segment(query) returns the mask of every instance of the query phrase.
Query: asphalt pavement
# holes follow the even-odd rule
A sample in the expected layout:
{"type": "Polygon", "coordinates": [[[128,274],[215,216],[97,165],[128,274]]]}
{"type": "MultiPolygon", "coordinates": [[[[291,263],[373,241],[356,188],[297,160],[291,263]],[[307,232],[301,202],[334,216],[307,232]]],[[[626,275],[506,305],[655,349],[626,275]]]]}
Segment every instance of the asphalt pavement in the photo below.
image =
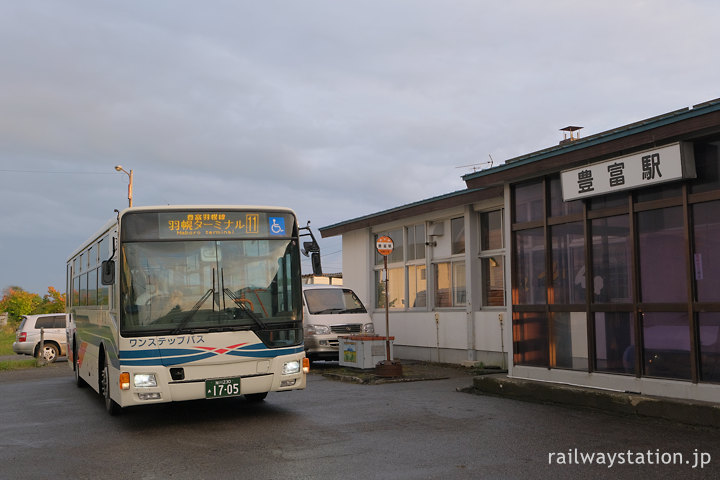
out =
{"type": "Polygon", "coordinates": [[[502,478],[546,478],[559,479],[610,478],[631,479],[720,478],[720,430],[634,416],[609,414],[595,410],[518,401],[493,395],[472,395],[463,392],[475,379],[470,371],[434,365],[416,365],[412,370],[429,369],[425,380],[372,383],[344,382],[324,374],[337,366],[315,366],[306,390],[270,394],[265,402],[255,403],[240,399],[205,400],[129,408],[117,417],[109,417],[99,396],[90,388],[77,388],[67,361],[45,367],[0,373],[0,466],[0,479],[72,478],[77,479],[196,479],[279,478],[318,479],[357,478],[399,480],[502,478]]]}
{"type": "MultiPolygon", "coordinates": [[[[467,385],[460,388],[463,392],[481,395],[491,395],[538,403],[543,403],[598,410],[614,414],[656,418],[681,423],[720,429],[720,403],[699,402],[596,389],[510,378],[504,373],[497,374],[490,372],[480,375],[473,369],[454,365],[408,360],[403,360],[403,378],[383,378],[375,376],[372,371],[339,367],[338,362],[315,362],[312,366],[312,372],[332,380],[363,384],[377,384],[466,378],[467,385]]],[[[41,368],[68,368],[67,357],[59,357],[57,361],[41,368]]],[[[17,377],[40,376],[40,372],[8,371],[3,374],[17,377]]],[[[31,359],[26,355],[0,356],[0,361],[31,359]]]]}

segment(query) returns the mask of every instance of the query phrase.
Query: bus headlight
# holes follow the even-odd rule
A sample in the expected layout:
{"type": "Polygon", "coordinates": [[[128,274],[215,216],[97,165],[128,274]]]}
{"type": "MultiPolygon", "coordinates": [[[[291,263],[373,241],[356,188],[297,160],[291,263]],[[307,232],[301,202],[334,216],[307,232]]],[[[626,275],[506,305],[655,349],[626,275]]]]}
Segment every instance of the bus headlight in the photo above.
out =
{"type": "Polygon", "coordinates": [[[283,375],[287,375],[299,373],[301,369],[301,365],[299,361],[291,361],[285,363],[282,368],[282,373],[283,375]]]}
{"type": "Polygon", "coordinates": [[[134,374],[134,386],[142,388],[145,387],[157,387],[157,382],[155,374],[134,374]]]}

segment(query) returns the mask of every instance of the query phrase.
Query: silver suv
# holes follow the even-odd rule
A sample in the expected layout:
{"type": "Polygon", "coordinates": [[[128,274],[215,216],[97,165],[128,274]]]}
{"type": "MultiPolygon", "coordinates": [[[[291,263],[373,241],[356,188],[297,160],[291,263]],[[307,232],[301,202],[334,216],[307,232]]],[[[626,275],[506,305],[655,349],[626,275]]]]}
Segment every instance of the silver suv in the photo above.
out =
{"type": "Polygon", "coordinates": [[[67,321],[67,314],[43,314],[39,315],[31,315],[23,316],[20,324],[16,332],[16,340],[13,344],[13,351],[18,354],[32,355],[43,359],[48,362],[53,362],[60,356],[65,356],[67,353],[66,334],[65,330],[67,321]],[[44,342],[44,346],[42,351],[40,347],[41,339],[41,329],[43,330],[44,342]]]}

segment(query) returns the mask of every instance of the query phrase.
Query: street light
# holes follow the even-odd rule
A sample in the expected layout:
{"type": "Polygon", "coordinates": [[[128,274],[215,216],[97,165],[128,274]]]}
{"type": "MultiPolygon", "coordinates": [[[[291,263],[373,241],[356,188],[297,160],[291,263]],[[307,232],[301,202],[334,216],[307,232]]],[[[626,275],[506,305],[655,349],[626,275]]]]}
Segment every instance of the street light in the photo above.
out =
{"type": "Polygon", "coordinates": [[[129,207],[132,207],[133,187],[133,172],[132,168],[129,172],[124,169],[121,165],[116,165],[115,168],[116,171],[121,171],[127,174],[129,178],[128,191],[128,195],[129,207]]]}

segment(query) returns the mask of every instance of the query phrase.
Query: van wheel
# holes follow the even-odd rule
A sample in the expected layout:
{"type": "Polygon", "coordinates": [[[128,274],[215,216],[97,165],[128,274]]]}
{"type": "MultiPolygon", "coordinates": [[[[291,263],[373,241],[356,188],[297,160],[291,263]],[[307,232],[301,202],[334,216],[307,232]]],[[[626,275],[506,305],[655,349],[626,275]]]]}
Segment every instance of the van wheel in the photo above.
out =
{"type": "Polygon", "coordinates": [[[54,344],[50,343],[45,343],[41,350],[39,346],[36,354],[36,358],[45,360],[48,363],[53,363],[57,358],[59,354],[58,348],[54,344]]]}
{"type": "Polygon", "coordinates": [[[109,366],[109,360],[106,354],[105,362],[101,371],[100,384],[101,393],[104,399],[106,411],[113,416],[118,415],[122,408],[111,398],[110,393],[109,366]]]}

